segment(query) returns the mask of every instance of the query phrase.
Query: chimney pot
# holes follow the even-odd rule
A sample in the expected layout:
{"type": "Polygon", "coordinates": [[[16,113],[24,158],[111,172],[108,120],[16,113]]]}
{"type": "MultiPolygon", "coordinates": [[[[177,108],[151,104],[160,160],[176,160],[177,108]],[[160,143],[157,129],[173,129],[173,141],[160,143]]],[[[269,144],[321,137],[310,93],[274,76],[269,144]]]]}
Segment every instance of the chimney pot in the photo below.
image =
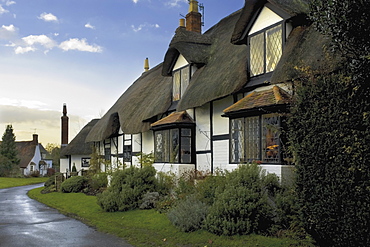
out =
{"type": "Polygon", "coordinates": [[[181,18],[179,21],[179,26],[181,27],[185,27],[185,19],[181,18]]]}
{"type": "Polygon", "coordinates": [[[38,144],[38,135],[37,134],[33,134],[33,142],[32,140],[33,144],[38,144]]]}
{"type": "Polygon", "coordinates": [[[144,70],[145,72],[149,71],[149,60],[147,57],[144,62],[144,70]]]}

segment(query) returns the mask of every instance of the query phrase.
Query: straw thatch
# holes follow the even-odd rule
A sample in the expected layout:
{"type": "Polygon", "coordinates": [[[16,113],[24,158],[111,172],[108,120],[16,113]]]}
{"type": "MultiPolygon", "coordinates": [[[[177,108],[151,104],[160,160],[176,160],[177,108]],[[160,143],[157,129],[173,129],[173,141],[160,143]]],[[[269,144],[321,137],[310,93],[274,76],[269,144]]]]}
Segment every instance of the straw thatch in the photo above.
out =
{"type": "Polygon", "coordinates": [[[86,125],[82,128],[82,129],[66,147],[62,148],[60,155],[62,157],[70,155],[91,155],[92,153],[92,148],[91,143],[85,143],[85,139],[88,134],[91,130],[96,124],[99,120],[100,119],[93,119],[86,125]]]}
{"type": "Polygon", "coordinates": [[[118,115],[120,126],[123,132],[129,134],[134,134],[146,131],[150,129],[150,123],[145,121],[150,118],[167,111],[171,103],[172,78],[168,77],[164,77],[161,75],[162,69],[162,63],[154,68],[142,74],[121,96],[111,108],[92,129],[86,138],[86,142],[97,142],[105,139],[115,134],[115,129],[112,125],[112,115],[118,115]]]}
{"type": "MultiPolygon", "coordinates": [[[[207,49],[207,59],[206,64],[195,72],[187,89],[177,107],[177,110],[180,111],[195,107],[201,106],[209,102],[231,94],[241,89],[247,80],[247,46],[235,46],[230,43],[230,39],[232,32],[237,20],[239,19],[240,11],[238,11],[225,18],[202,35],[209,38],[213,42],[207,49]]],[[[180,53],[186,58],[191,53],[197,52],[197,49],[192,49],[195,45],[188,41],[188,53],[180,53]]],[[[169,50],[177,48],[177,44],[171,44],[169,50]]],[[[172,61],[165,60],[165,64],[172,61]]]]}

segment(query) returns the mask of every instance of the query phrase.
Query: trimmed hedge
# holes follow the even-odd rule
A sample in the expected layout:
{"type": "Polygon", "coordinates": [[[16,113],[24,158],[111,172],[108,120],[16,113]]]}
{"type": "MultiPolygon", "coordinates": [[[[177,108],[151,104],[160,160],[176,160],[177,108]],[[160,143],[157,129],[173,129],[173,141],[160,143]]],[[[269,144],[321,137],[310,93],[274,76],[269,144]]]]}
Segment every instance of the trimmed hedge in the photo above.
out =
{"type": "Polygon", "coordinates": [[[81,176],[74,176],[64,181],[61,185],[61,191],[64,193],[76,193],[80,192],[87,187],[88,178],[81,176]]]}

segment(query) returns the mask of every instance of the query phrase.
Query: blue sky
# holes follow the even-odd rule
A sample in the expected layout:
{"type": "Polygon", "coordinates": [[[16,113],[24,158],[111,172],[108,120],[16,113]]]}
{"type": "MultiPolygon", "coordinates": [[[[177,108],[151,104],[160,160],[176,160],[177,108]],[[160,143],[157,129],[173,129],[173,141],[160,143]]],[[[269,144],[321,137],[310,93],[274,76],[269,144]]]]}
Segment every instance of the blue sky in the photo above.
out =
{"type": "MultiPolygon", "coordinates": [[[[100,118],[114,103],[123,92],[142,74],[145,57],[149,58],[150,68],[161,63],[181,17],[188,13],[188,0],[0,0],[0,133],[4,132],[7,124],[12,124],[17,140],[31,140],[33,132],[39,134],[39,139],[43,144],[52,143],[60,144],[60,119],[63,103],[67,104],[70,121],[70,141],[87,122],[94,118],[100,118]]],[[[245,0],[199,0],[204,6],[204,32],[223,18],[243,7],[245,0]]]]}

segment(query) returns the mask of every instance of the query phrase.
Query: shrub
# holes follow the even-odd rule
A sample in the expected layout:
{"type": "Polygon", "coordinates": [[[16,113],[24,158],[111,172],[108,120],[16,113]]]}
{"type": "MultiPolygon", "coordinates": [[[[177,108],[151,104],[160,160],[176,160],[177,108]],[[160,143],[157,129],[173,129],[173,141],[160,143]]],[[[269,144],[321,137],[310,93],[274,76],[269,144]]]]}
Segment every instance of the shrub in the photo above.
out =
{"type": "Polygon", "coordinates": [[[249,165],[243,165],[232,172],[226,174],[226,181],[225,188],[216,191],[214,203],[210,208],[209,213],[205,222],[205,228],[212,233],[219,235],[246,235],[255,232],[260,232],[265,231],[272,225],[272,211],[271,207],[268,203],[267,194],[263,181],[266,175],[256,163],[249,165]]]}
{"type": "Polygon", "coordinates": [[[216,193],[217,190],[221,191],[224,189],[226,180],[224,175],[221,174],[217,175],[210,175],[206,177],[202,180],[199,180],[196,184],[196,188],[195,186],[197,198],[208,205],[212,205],[215,201],[216,193]]]}
{"type": "Polygon", "coordinates": [[[120,211],[125,211],[133,209],[138,208],[141,203],[141,200],[144,194],[149,191],[150,192],[155,191],[156,187],[156,180],[155,176],[156,172],[153,166],[148,165],[141,168],[133,167],[133,166],[123,170],[116,171],[113,175],[110,187],[101,194],[97,194],[97,202],[102,209],[109,212],[120,211]]]}
{"type": "Polygon", "coordinates": [[[61,185],[61,191],[65,193],[77,193],[82,191],[87,185],[87,178],[82,176],[74,176],[64,181],[61,185]]]}
{"type": "Polygon", "coordinates": [[[144,195],[142,199],[142,202],[139,208],[142,209],[151,209],[156,207],[156,203],[160,200],[159,199],[160,196],[158,192],[148,192],[145,194],[144,195]]]}
{"type": "Polygon", "coordinates": [[[179,201],[176,207],[172,208],[167,214],[168,217],[172,224],[182,231],[189,232],[197,230],[201,228],[203,224],[205,218],[207,214],[208,206],[204,203],[198,200],[194,195],[191,195],[182,200],[179,201]]]}
{"type": "Polygon", "coordinates": [[[305,228],[321,246],[370,246],[370,230],[369,226],[370,212],[370,198],[369,194],[370,182],[370,148],[369,144],[370,138],[370,79],[363,86],[344,74],[331,75],[311,78],[302,80],[301,84],[296,86],[296,94],[289,123],[291,147],[297,160],[297,190],[301,211],[301,217],[305,228]]]}
{"type": "Polygon", "coordinates": [[[106,173],[96,173],[96,174],[88,176],[88,182],[87,187],[84,192],[85,194],[90,195],[97,195],[98,193],[102,193],[106,188],[108,184],[108,180],[107,175],[106,173]]]}

